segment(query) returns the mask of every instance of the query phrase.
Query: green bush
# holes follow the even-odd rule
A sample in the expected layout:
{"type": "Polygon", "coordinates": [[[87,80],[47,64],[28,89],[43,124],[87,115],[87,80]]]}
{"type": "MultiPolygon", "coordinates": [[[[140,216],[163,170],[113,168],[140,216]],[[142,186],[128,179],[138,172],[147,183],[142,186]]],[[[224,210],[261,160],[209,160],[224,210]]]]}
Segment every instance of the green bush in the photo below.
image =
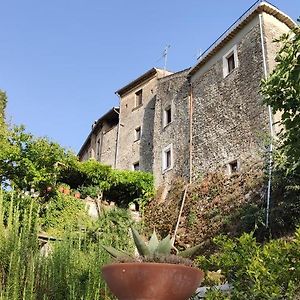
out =
{"type": "Polygon", "coordinates": [[[89,300],[109,300],[111,297],[101,276],[101,266],[107,263],[109,256],[102,248],[101,244],[111,244],[122,249],[132,249],[128,235],[128,226],[132,221],[126,211],[116,209],[103,213],[93,231],[77,232],[71,232],[60,241],[50,243],[52,249],[46,256],[41,254],[38,238],[38,219],[31,204],[28,210],[24,209],[22,221],[20,223],[20,210],[11,204],[6,222],[4,222],[4,211],[2,203],[3,198],[0,190],[0,300],[17,300],[21,299],[44,300],[76,300],[80,299],[89,300]]]}
{"type": "Polygon", "coordinates": [[[64,231],[72,231],[77,230],[83,228],[88,228],[92,225],[92,221],[90,217],[87,213],[85,206],[83,202],[73,197],[74,196],[65,195],[61,193],[57,193],[44,204],[41,207],[40,221],[43,230],[47,231],[48,233],[61,235],[64,231]]]}
{"type": "Polygon", "coordinates": [[[239,238],[233,239],[223,236],[219,237],[214,240],[219,248],[219,252],[210,256],[208,259],[202,256],[197,259],[199,266],[205,270],[216,270],[221,269],[227,280],[232,286],[231,299],[247,300],[280,299],[294,299],[296,293],[300,291],[300,229],[297,229],[294,239],[289,241],[279,240],[273,240],[263,245],[258,244],[252,234],[244,234],[239,238]]]}
{"type": "Polygon", "coordinates": [[[115,200],[120,206],[127,207],[130,202],[135,202],[143,207],[147,202],[154,194],[153,175],[149,173],[138,171],[116,170],[112,170],[110,178],[110,188],[105,191],[105,196],[110,199],[115,200]]]}
{"type": "Polygon", "coordinates": [[[78,162],[70,167],[70,168],[61,173],[60,181],[67,183],[73,188],[81,190],[83,196],[90,196],[95,198],[103,194],[104,198],[115,202],[122,207],[127,207],[130,202],[135,202],[142,206],[146,203],[149,198],[153,196],[154,192],[153,179],[153,175],[149,173],[124,170],[115,170],[108,166],[102,164],[95,160],[92,159],[84,162],[78,162]]]}

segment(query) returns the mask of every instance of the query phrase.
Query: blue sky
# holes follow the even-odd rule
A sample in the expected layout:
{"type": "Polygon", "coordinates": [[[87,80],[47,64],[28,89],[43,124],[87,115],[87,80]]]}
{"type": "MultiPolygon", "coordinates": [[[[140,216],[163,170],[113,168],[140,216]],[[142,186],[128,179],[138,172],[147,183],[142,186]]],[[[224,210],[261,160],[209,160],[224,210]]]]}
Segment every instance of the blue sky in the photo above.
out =
{"type": "MultiPolygon", "coordinates": [[[[107,1],[95,0],[10,0],[1,2],[0,34],[0,89],[5,90],[9,98],[7,117],[13,124],[24,124],[29,132],[39,136],[45,136],[77,152],[90,131],[92,123],[113,106],[118,106],[118,99],[114,92],[152,67],[163,67],[162,53],[166,45],[170,45],[167,68],[172,71],[178,71],[195,64],[199,51],[204,51],[217,37],[249,8],[255,2],[248,0],[207,1],[195,0],[155,0],[149,1],[125,0],[111,0],[107,1]]],[[[273,4],[296,20],[300,13],[300,0],[273,0],[273,4]]]]}

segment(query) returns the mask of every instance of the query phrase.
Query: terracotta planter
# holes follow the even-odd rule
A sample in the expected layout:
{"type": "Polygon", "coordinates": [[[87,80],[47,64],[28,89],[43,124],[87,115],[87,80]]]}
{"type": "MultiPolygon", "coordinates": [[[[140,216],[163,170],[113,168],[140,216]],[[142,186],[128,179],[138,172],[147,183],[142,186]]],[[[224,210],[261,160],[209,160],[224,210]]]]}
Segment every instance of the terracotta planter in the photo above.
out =
{"type": "Polygon", "coordinates": [[[78,199],[80,199],[81,194],[79,192],[75,192],[77,193],[74,193],[74,197],[78,199]]]}
{"type": "Polygon", "coordinates": [[[64,187],[63,186],[59,186],[58,189],[59,192],[63,193],[64,191],[64,187]]]}
{"type": "Polygon", "coordinates": [[[113,294],[120,300],[186,300],[196,291],[204,277],[204,273],[198,269],[182,265],[158,263],[117,263],[104,266],[102,269],[102,273],[104,278],[113,294]]]}
{"type": "Polygon", "coordinates": [[[66,188],[64,188],[63,193],[66,195],[70,195],[70,189],[66,188]]]}

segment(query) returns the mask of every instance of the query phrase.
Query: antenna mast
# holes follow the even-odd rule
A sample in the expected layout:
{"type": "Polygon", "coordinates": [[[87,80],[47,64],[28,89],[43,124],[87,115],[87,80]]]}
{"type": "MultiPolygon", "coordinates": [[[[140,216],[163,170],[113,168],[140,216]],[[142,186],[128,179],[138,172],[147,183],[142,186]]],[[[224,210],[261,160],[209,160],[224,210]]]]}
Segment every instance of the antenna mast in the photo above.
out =
{"type": "Polygon", "coordinates": [[[164,50],[163,54],[164,62],[164,71],[166,71],[167,63],[168,54],[168,50],[170,47],[170,45],[167,45],[164,50]]]}

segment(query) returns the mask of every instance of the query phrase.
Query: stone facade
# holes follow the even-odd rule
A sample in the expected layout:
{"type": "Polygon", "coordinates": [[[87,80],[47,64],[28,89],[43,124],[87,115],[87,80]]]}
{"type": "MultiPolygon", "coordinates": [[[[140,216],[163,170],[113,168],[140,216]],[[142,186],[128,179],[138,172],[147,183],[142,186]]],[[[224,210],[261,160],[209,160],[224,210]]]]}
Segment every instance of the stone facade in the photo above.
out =
{"type": "Polygon", "coordinates": [[[154,116],[158,79],[171,73],[163,70],[153,68],[143,75],[118,91],[116,92],[120,98],[120,110],[119,133],[117,163],[116,167],[120,169],[128,169],[134,170],[134,168],[149,172],[152,172],[153,160],[153,142],[154,116]]]}
{"type": "Polygon", "coordinates": [[[194,179],[200,174],[222,167],[227,171],[228,164],[236,160],[239,166],[243,165],[244,160],[255,160],[259,157],[264,144],[263,135],[268,132],[268,116],[267,109],[262,104],[262,98],[259,91],[260,82],[264,75],[262,51],[260,33],[260,25],[256,22],[252,22],[242,36],[230,41],[223,49],[212,58],[215,62],[203,72],[200,68],[191,78],[193,93],[193,113],[192,117],[193,127],[193,136],[192,175],[194,179]],[[224,77],[223,70],[223,58],[226,52],[235,46],[237,50],[238,66],[224,77]]]}
{"type": "Polygon", "coordinates": [[[105,164],[110,165],[113,167],[115,166],[116,151],[117,143],[118,130],[119,118],[119,108],[113,108],[107,113],[96,121],[92,126],[92,130],[80,150],[78,155],[80,160],[83,161],[87,160],[91,158],[95,159],[105,164]]]}
{"type": "MultiPolygon", "coordinates": [[[[114,166],[120,169],[138,169],[154,173],[156,187],[162,184],[168,185],[174,177],[182,177],[187,181],[195,180],[204,173],[221,168],[228,174],[242,168],[245,162],[260,160],[267,147],[266,140],[270,133],[270,117],[268,108],[262,104],[262,97],[260,93],[260,81],[275,67],[275,57],[280,45],[273,43],[274,39],[289,31],[295,24],[290,18],[271,5],[264,2],[259,2],[249,10],[209,48],[192,68],[172,74],[162,70],[153,68],[116,92],[120,98],[120,110],[118,123],[112,123],[109,131],[105,130],[107,139],[103,138],[101,159],[95,155],[93,157],[109,164],[116,158],[114,166]]],[[[96,148],[99,137],[98,133],[90,137],[90,150],[81,151],[83,154],[96,148]]],[[[276,122],[281,115],[271,117],[276,122]]]]}
{"type": "Polygon", "coordinates": [[[182,177],[188,181],[189,175],[189,84],[187,78],[187,76],[189,69],[173,74],[159,80],[156,103],[155,106],[154,131],[154,153],[153,172],[155,175],[155,182],[157,186],[162,182],[169,184],[174,177],[182,177]],[[164,154],[164,149],[168,149],[168,146],[171,146],[171,167],[164,166],[163,162],[165,153],[164,154]],[[164,114],[170,109],[171,121],[167,123],[164,114]]]}

